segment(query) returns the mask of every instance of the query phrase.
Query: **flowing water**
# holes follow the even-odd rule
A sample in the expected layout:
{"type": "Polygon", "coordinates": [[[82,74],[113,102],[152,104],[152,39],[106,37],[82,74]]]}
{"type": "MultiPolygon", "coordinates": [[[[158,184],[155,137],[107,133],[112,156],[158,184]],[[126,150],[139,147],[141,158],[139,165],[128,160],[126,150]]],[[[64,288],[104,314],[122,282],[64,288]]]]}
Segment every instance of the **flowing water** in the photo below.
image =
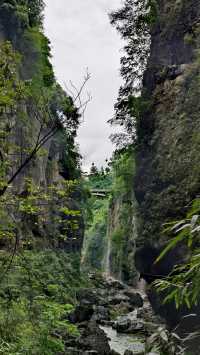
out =
{"type": "Polygon", "coordinates": [[[106,255],[104,264],[105,276],[106,277],[107,277],[111,276],[110,263],[111,246],[111,237],[110,239],[108,235],[107,241],[108,240],[107,244],[106,255]]]}
{"type": "Polygon", "coordinates": [[[144,353],[145,349],[145,347],[144,338],[137,336],[117,333],[112,327],[102,326],[101,327],[101,328],[106,334],[110,340],[109,343],[111,349],[114,350],[121,355],[125,355],[124,354],[126,350],[130,350],[135,354],[140,354],[144,353]]]}

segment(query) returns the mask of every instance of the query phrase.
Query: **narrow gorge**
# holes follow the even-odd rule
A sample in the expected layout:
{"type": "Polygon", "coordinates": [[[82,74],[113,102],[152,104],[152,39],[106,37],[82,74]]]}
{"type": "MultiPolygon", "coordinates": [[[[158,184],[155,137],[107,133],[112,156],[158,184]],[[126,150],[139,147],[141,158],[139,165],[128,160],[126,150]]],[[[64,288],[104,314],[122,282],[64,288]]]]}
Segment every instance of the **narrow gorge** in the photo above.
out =
{"type": "MultiPolygon", "coordinates": [[[[63,88],[56,78],[52,63],[51,44],[44,31],[44,2],[40,0],[0,0],[0,355],[200,355],[200,255],[199,251],[200,219],[200,0],[122,0],[120,8],[109,13],[110,25],[116,28],[124,43],[120,70],[122,82],[114,109],[116,113],[109,120],[109,127],[121,126],[121,131],[110,135],[115,150],[102,167],[91,162],[91,168],[85,171],[77,138],[80,127],[87,118],[87,110],[91,97],[82,102],[82,94],[91,78],[88,71],[79,88],[67,77],[72,86],[63,88]]],[[[60,15],[63,6],[57,4],[60,15]]]]}

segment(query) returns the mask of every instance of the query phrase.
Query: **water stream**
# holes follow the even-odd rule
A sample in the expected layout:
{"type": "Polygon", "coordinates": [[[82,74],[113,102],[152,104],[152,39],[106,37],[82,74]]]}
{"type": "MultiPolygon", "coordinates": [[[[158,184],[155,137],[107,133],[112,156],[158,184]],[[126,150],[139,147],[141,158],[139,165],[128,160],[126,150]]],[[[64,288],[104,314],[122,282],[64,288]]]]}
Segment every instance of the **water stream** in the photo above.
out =
{"type": "Polygon", "coordinates": [[[108,235],[107,238],[108,241],[107,244],[106,253],[104,265],[105,275],[105,277],[107,277],[111,276],[110,263],[111,246],[111,237],[110,239],[108,235]]]}
{"type": "Polygon", "coordinates": [[[120,355],[124,355],[124,354],[126,350],[130,350],[135,354],[140,354],[144,353],[145,349],[145,341],[143,337],[141,336],[132,335],[122,334],[117,333],[112,327],[102,326],[101,327],[101,328],[106,334],[110,340],[109,343],[111,350],[113,350],[120,354],[120,355]]]}

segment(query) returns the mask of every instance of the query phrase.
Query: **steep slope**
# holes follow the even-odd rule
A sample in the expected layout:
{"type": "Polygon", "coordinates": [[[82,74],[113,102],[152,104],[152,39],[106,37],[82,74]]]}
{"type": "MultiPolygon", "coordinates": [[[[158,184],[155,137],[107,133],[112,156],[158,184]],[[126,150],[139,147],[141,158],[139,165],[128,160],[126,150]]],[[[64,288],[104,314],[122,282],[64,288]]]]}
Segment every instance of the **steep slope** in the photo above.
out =
{"type": "MultiPolygon", "coordinates": [[[[61,211],[61,207],[67,205],[70,210],[80,210],[79,203],[69,194],[68,203],[64,193],[67,189],[65,182],[69,180],[74,180],[80,176],[79,157],[74,141],[79,123],[79,113],[72,100],[61,88],[55,80],[50,58],[50,43],[43,33],[42,24],[42,18],[43,2],[24,1],[2,1],[0,5],[1,57],[1,95],[0,99],[1,115],[1,155],[2,159],[1,174],[1,195],[7,194],[11,185],[15,196],[27,196],[27,179],[40,190],[41,195],[49,192],[49,188],[53,185],[56,190],[55,194],[59,195],[59,190],[63,190],[63,202],[57,195],[57,203],[54,198],[54,206],[46,202],[46,224],[37,215],[33,216],[34,222],[25,212],[17,217],[24,221],[20,227],[22,239],[26,233],[26,239],[33,236],[46,238],[46,246],[50,240],[49,236],[56,237],[56,229],[61,234],[61,230],[67,216],[61,211]]],[[[68,240],[55,241],[55,246],[63,244],[67,249],[80,251],[83,239],[83,221],[80,215],[74,218],[81,227],[72,235],[68,229],[68,240]]],[[[52,193],[48,198],[53,199],[52,193]]]]}
{"type": "MultiPolygon", "coordinates": [[[[147,68],[144,75],[142,96],[147,105],[138,123],[138,143],[136,161],[137,171],[134,186],[141,219],[138,232],[136,260],[136,265],[142,276],[149,283],[158,278],[169,274],[174,265],[183,261],[187,253],[186,247],[182,244],[165,256],[160,263],[155,264],[155,259],[159,255],[169,236],[163,233],[165,223],[178,220],[184,216],[193,199],[200,193],[200,170],[199,166],[200,154],[200,104],[199,100],[200,88],[199,84],[200,72],[200,59],[199,55],[200,39],[200,5],[198,1],[186,1],[157,1],[157,18],[151,34],[152,40],[147,68]]],[[[161,306],[162,301],[153,291],[150,295],[154,307],[168,320],[170,325],[176,325],[182,314],[189,313],[185,308],[178,313],[174,305],[168,306],[161,306]]]]}
{"type": "Polygon", "coordinates": [[[91,211],[94,217],[89,221],[85,238],[83,254],[83,264],[86,269],[98,270],[105,273],[107,277],[111,276],[119,280],[133,285],[137,279],[137,274],[134,263],[134,257],[137,234],[137,204],[134,193],[132,183],[133,177],[135,173],[135,166],[133,158],[133,149],[130,147],[117,152],[113,156],[111,162],[109,163],[110,169],[109,173],[104,174],[97,172],[96,176],[90,176],[89,181],[89,189],[100,188],[109,191],[104,197],[97,197],[93,196],[91,200],[91,211]]]}
{"type": "Polygon", "coordinates": [[[200,147],[200,125],[199,114],[200,110],[199,99],[199,76],[200,66],[199,62],[200,30],[200,4],[196,1],[158,1],[156,23],[152,31],[152,40],[150,56],[144,78],[143,96],[149,104],[138,125],[137,175],[135,181],[135,190],[142,218],[142,222],[139,234],[138,245],[150,244],[159,245],[162,241],[161,231],[165,222],[176,219],[183,213],[184,209],[199,192],[200,184],[200,171],[199,167],[200,147]]]}
{"type": "Polygon", "coordinates": [[[80,274],[80,253],[83,241],[84,227],[81,204],[82,200],[82,191],[80,177],[80,157],[75,144],[75,137],[79,122],[79,112],[72,99],[62,89],[56,81],[50,61],[50,43],[43,33],[42,22],[43,0],[1,0],[0,5],[0,221],[0,261],[1,277],[0,308],[1,312],[0,323],[0,353],[7,355],[15,354],[50,355],[64,353],[66,340],[73,341],[79,334],[77,328],[69,322],[68,315],[76,301],[75,296],[77,290],[85,284],[80,274]]]}
{"type": "Polygon", "coordinates": [[[137,274],[134,263],[134,255],[136,246],[137,234],[137,201],[136,201],[132,185],[132,182],[135,172],[134,154],[131,146],[123,151],[115,154],[112,165],[112,171],[113,179],[111,189],[111,195],[109,203],[107,233],[107,239],[105,255],[105,266],[107,274],[132,286],[137,280],[137,274]]]}

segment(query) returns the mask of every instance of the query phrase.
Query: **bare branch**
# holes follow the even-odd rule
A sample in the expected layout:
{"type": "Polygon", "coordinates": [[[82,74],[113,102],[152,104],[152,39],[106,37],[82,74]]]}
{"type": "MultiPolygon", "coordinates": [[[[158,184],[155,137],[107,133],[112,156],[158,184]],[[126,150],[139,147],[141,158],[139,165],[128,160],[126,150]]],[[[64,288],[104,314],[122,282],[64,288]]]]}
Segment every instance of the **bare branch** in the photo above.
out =
{"type": "Polygon", "coordinates": [[[82,95],[85,88],[87,84],[91,77],[91,75],[88,71],[88,67],[86,70],[86,73],[83,79],[83,82],[80,88],[78,89],[74,83],[70,80],[69,83],[71,87],[72,88],[68,87],[66,83],[65,84],[64,83],[67,94],[71,96],[75,104],[78,100],[78,107],[77,107],[79,111],[81,116],[83,117],[83,122],[85,113],[88,104],[92,99],[91,93],[87,92],[87,98],[83,103],[82,95]]]}

